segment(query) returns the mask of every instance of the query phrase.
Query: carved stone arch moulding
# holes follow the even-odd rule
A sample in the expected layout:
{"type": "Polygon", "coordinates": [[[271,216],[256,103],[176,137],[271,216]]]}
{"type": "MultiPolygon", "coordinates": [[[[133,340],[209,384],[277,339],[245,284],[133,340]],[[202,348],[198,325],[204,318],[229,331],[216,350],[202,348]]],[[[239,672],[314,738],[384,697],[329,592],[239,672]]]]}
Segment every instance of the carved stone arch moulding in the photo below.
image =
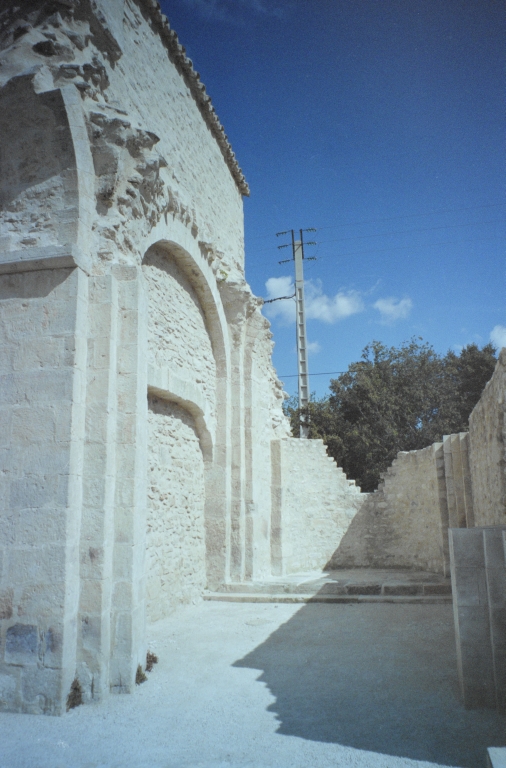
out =
{"type": "Polygon", "coordinates": [[[216,364],[218,377],[226,378],[228,374],[229,362],[229,351],[227,341],[227,321],[219,292],[216,283],[215,275],[200,253],[196,254],[172,239],[160,239],[147,247],[142,262],[143,269],[153,263],[153,257],[155,253],[170,261],[174,262],[187,279],[200,304],[211,343],[216,364]]]}

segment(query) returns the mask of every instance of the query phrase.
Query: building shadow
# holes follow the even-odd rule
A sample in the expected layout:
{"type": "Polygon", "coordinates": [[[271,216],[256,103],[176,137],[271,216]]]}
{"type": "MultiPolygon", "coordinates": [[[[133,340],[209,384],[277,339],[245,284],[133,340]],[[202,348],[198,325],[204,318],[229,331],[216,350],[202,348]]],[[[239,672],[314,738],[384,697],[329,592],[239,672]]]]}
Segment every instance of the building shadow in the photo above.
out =
{"type": "Polygon", "coordinates": [[[493,710],[465,710],[461,702],[456,667],[452,605],[388,604],[333,604],[309,603],[271,634],[267,640],[233,666],[261,670],[258,680],[267,685],[276,701],[269,707],[279,722],[278,733],[315,741],[336,743],[362,750],[463,768],[485,766],[486,747],[506,745],[505,719],[493,710]]]}

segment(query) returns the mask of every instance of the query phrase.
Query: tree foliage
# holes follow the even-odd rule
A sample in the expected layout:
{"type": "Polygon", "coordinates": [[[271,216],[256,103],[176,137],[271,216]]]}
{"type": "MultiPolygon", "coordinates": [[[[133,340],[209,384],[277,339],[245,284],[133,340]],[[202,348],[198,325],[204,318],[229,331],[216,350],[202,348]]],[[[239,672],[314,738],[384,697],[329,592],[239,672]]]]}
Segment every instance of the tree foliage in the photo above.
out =
{"type": "MultiPolygon", "coordinates": [[[[330,382],[330,394],[321,399],[313,398],[305,414],[309,427],[309,437],[323,439],[329,453],[350,477],[365,491],[375,490],[381,475],[390,465],[398,452],[423,448],[442,439],[442,435],[465,431],[468,427],[468,419],[495,367],[495,348],[490,343],[481,349],[475,344],[467,345],[458,355],[451,351],[442,356],[420,338],[414,338],[398,347],[387,347],[377,340],[365,347],[360,361],[350,365],[348,371],[330,382]]],[[[300,415],[296,398],[291,398],[284,407],[291,420],[293,434],[298,437],[300,415]]]]}

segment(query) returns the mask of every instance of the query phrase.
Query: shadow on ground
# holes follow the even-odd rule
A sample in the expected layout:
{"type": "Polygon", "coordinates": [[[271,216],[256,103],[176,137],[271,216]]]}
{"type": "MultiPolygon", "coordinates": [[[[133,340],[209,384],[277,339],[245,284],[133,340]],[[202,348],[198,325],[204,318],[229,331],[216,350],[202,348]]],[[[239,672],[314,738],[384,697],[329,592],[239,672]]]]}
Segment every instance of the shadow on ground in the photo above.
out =
{"type": "Polygon", "coordinates": [[[485,765],[486,747],[506,745],[504,718],[492,710],[464,710],[460,700],[456,666],[452,605],[380,604],[329,605],[312,603],[306,605],[276,631],[262,644],[233,665],[261,670],[260,680],[266,684],[276,700],[269,708],[280,722],[278,733],[315,741],[337,743],[363,750],[464,768],[478,768],[485,765]]]}

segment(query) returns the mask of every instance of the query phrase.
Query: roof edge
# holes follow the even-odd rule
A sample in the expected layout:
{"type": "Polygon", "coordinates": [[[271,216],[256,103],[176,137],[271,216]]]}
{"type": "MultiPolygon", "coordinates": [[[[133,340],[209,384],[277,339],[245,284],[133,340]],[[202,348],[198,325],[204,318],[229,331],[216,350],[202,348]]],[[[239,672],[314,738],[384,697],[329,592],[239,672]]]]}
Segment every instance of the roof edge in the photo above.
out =
{"type": "Polygon", "coordinates": [[[250,196],[249,186],[238,163],[222,124],[219,119],[209,96],[206,91],[205,85],[201,82],[199,73],[194,70],[192,60],[186,56],[185,49],[179,42],[176,32],[171,29],[168,19],[161,11],[158,0],[136,0],[146,10],[153,25],[158,32],[173,61],[180,70],[190,91],[198,106],[205,121],[217,142],[227,165],[241,194],[245,196],[250,196]]]}

